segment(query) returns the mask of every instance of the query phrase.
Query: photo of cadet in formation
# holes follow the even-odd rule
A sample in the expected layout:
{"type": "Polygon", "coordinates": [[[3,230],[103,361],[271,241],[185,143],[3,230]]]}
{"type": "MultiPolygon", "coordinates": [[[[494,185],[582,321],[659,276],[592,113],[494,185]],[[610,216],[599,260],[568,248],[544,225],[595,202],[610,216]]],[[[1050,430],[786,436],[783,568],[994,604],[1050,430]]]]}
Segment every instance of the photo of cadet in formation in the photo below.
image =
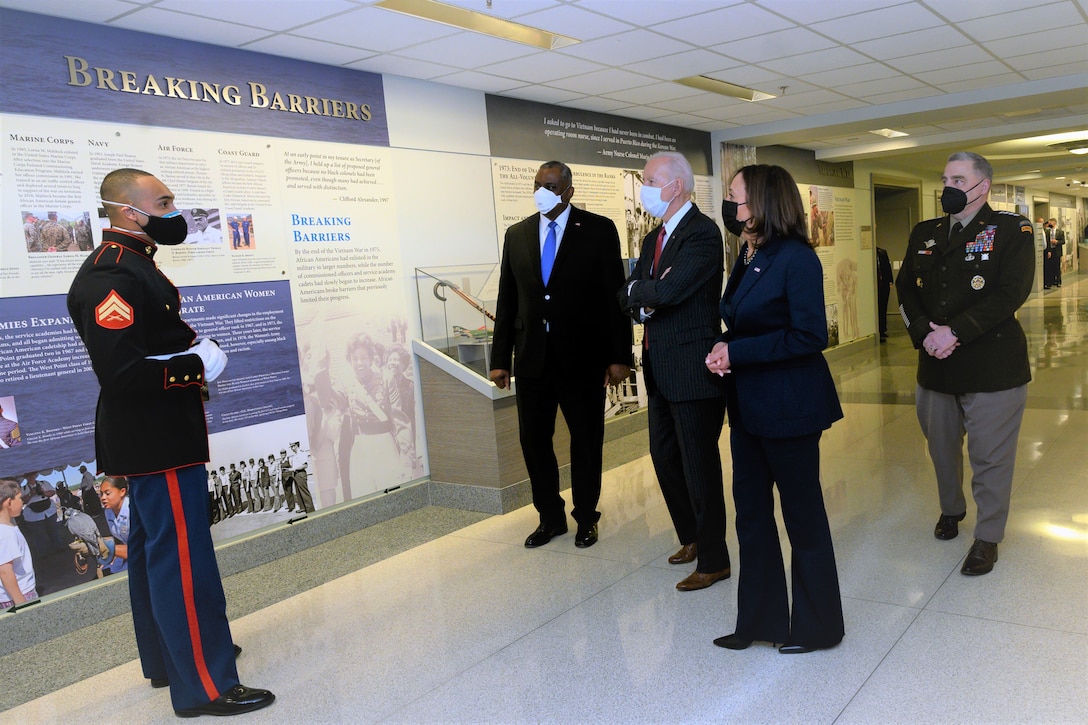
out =
{"type": "Polygon", "coordinates": [[[993,210],[987,202],[993,175],[992,165],[983,157],[966,151],[949,155],[942,177],[944,188],[940,199],[945,216],[918,223],[912,231],[896,284],[902,318],[918,355],[916,411],[935,471],[941,513],[933,533],[941,541],[958,537],[958,524],[968,515],[964,489],[963,445],[965,434],[972,474],[970,484],[977,511],[973,541],[960,573],[981,576],[993,570],[1008,519],[1018,437],[1031,378],[1027,339],[1015,314],[1033,289],[1035,270],[1034,230],[1030,221],[1017,213],[993,210]]]}
{"type": "Polygon", "coordinates": [[[93,239],[91,230],[90,213],[83,211],[55,211],[22,210],[21,214],[27,251],[31,253],[48,252],[90,251],[93,247],[93,239]]]}
{"type": "Polygon", "coordinates": [[[276,699],[270,691],[240,685],[224,593],[210,532],[206,466],[210,457],[203,396],[206,383],[215,380],[226,367],[227,357],[212,340],[200,337],[180,316],[180,293],[153,261],[159,246],[184,243],[188,227],[166,185],[148,172],[126,168],[107,173],[98,192],[112,226],[103,231],[100,249],[89,254],[73,280],[67,300],[72,321],[87,350],[100,389],[95,418],[96,463],[106,475],[127,477],[130,514],[127,569],[132,615],[143,674],[156,687],[169,687],[173,709],[178,716],[231,715],[263,708],[276,699]]]}

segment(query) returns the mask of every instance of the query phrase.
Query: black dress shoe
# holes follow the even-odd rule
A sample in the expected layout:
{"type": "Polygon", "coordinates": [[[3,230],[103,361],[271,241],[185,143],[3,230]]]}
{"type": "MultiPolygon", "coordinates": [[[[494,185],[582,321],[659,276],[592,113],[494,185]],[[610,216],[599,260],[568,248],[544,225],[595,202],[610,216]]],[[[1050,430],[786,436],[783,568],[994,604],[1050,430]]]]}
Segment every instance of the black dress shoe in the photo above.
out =
{"type": "Polygon", "coordinates": [[[990,572],[998,558],[998,544],[976,539],[971,547],[961,570],[963,575],[982,575],[990,572]]]}
{"type": "Polygon", "coordinates": [[[935,527],[934,532],[935,538],[942,540],[950,540],[958,537],[958,522],[963,520],[966,516],[966,512],[959,515],[941,515],[935,527]]]}
{"type": "Polygon", "coordinates": [[[595,523],[586,528],[579,526],[575,538],[575,545],[579,548],[587,548],[598,542],[598,525],[595,523]]]}
{"type": "Polygon", "coordinates": [[[180,717],[195,717],[202,715],[229,716],[261,709],[271,704],[275,699],[274,694],[265,689],[251,688],[240,684],[235,686],[218,698],[204,705],[180,710],[175,710],[175,714],[180,717]]]}
{"type": "Polygon", "coordinates": [[[752,644],[753,640],[743,638],[735,633],[717,638],[712,642],[717,646],[733,650],[742,650],[746,649],[752,644]]]}
{"type": "Polygon", "coordinates": [[[534,548],[545,545],[554,537],[565,534],[569,531],[565,522],[559,525],[553,526],[542,523],[525,541],[525,548],[534,548]]]}
{"type": "Polygon", "coordinates": [[[819,648],[796,644],[784,644],[777,650],[782,654],[801,654],[815,651],[819,648]]]}
{"type": "MultiPolygon", "coordinates": [[[[169,686],[169,680],[166,678],[151,678],[150,683],[153,688],[163,688],[169,686]]],[[[237,658],[242,653],[242,649],[239,645],[235,644],[233,646],[234,657],[237,658]]]]}

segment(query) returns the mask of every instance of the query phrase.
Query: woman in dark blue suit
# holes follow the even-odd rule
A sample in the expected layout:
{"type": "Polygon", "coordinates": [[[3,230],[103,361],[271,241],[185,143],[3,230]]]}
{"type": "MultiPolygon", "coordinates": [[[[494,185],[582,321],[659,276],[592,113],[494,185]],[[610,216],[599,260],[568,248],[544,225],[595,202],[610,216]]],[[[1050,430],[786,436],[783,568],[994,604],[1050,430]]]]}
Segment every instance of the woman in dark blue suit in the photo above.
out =
{"type": "Polygon", "coordinates": [[[780,653],[791,654],[832,647],[842,640],[844,628],[834,551],[819,478],[819,443],[822,432],[843,416],[832,378],[822,352],[828,342],[821,263],[808,240],[803,206],[796,182],[779,166],[757,165],[743,167],[732,179],[726,201],[727,223],[747,243],[729,278],[720,308],[726,330],[705,360],[709,371],[725,376],[728,386],[728,413],[733,469],[733,488],[740,553],[737,624],[734,633],[715,640],[716,646],[744,650],[755,640],[783,643],[780,653]],[[782,553],[774,513],[773,487],[777,484],[783,517],[792,550],[792,616],[789,606],[782,553]]]}

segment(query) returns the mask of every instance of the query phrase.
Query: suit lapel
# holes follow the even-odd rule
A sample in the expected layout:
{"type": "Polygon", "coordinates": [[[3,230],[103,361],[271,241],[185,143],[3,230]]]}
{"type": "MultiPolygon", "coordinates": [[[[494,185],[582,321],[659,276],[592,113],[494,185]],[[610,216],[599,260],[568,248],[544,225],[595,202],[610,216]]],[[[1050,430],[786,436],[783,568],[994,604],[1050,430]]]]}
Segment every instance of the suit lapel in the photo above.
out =
{"type": "Polygon", "coordinates": [[[552,272],[552,278],[554,280],[565,259],[575,253],[570,250],[574,249],[581,230],[582,219],[576,207],[571,207],[571,211],[567,221],[567,226],[563,231],[552,272]]]}
{"type": "MultiPolygon", "coordinates": [[[[759,249],[756,255],[751,261],[734,295],[734,306],[740,303],[746,294],[767,274],[773,263],[781,243],[776,242],[765,245],[759,249]]],[[[736,263],[743,266],[743,261],[739,258],[736,263]]]]}
{"type": "MultiPolygon", "coordinates": [[[[684,216],[678,224],[672,235],[668,237],[659,264],[663,270],[668,268],[675,257],[680,253],[680,249],[688,234],[688,227],[691,220],[698,211],[697,207],[693,203],[691,208],[684,216]]],[[[659,278],[658,270],[654,270],[654,277],[659,278]]],[[[656,234],[653,238],[656,245],[656,234]]],[[[656,231],[659,233],[660,226],[656,231]]]]}

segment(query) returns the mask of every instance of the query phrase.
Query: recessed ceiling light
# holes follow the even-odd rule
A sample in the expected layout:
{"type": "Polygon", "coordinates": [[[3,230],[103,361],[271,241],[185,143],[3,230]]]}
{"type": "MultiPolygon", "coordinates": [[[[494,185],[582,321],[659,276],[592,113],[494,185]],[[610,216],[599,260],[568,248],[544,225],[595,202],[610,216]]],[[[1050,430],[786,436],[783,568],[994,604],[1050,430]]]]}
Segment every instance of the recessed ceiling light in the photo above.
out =
{"type": "Polygon", "coordinates": [[[580,43],[578,39],[506,20],[482,13],[461,8],[432,0],[382,0],[373,6],[415,17],[436,22],[501,39],[508,40],[548,50],[564,47],[580,43]]]}
{"type": "Polygon", "coordinates": [[[887,128],[883,128],[878,130],[871,130],[870,133],[882,136],[888,138],[895,138],[909,136],[907,133],[887,128]]]}
{"type": "Polygon", "coordinates": [[[778,96],[700,75],[677,79],[673,82],[695,88],[751,102],[772,99],[778,96]]]}

